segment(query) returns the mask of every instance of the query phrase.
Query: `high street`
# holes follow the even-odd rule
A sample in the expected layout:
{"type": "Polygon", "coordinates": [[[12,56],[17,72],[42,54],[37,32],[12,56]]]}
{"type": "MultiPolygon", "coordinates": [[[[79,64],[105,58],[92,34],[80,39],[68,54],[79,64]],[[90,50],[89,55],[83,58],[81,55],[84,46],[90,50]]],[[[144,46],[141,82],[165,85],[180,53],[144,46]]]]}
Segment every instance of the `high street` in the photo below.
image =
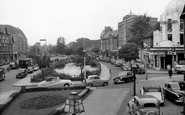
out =
{"type": "MultiPolygon", "coordinates": [[[[133,94],[133,82],[126,83],[114,85],[112,78],[117,75],[118,75],[119,72],[124,72],[119,68],[121,67],[116,67],[110,63],[100,62],[105,65],[110,69],[111,69],[111,76],[109,81],[109,85],[105,87],[96,87],[98,93],[101,94],[101,89],[105,89],[104,92],[104,96],[106,96],[106,98],[102,98],[102,97],[99,98],[106,99],[108,103],[105,103],[104,106],[105,106],[110,103],[113,104],[119,103],[120,104],[116,106],[117,110],[117,115],[129,115],[128,111],[127,102],[129,101],[133,94]],[[109,97],[108,93],[115,93],[115,95],[120,96],[124,99],[120,99],[114,101],[116,102],[111,102],[115,100],[110,98],[109,97]],[[123,93],[116,94],[117,92],[121,92],[119,91],[123,91],[123,93]]],[[[136,75],[136,88],[137,86],[136,94],[139,94],[139,90],[142,86],[149,85],[159,85],[163,87],[165,82],[169,80],[168,74],[164,73],[158,74],[160,73],[155,73],[157,74],[150,74],[149,73],[148,78],[147,82],[145,79],[145,75],[136,75]]],[[[15,77],[17,70],[12,70],[6,73],[7,76],[5,80],[0,82],[1,92],[5,92],[13,90],[17,90],[21,88],[17,87],[14,87],[11,85],[19,80],[20,79],[16,79],[15,77]]],[[[161,107],[161,111],[163,112],[163,115],[181,115],[182,107],[182,105],[177,105],[167,100],[166,100],[165,104],[166,105],[161,107]]],[[[182,75],[175,75],[177,74],[173,75],[172,79],[182,79],[182,75]]],[[[93,96],[93,92],[92,94],[87,98],[91,98],[93,96]]],[[[103,108],[99,107],[100,110],[103,108]]],[[[111,106],[108,107],[110,107],[109,109],[110,111],[111,106]]],[[[96,104],[100,104],[102,103],[98,103],[96,104]]]]}
{"type": "MultiPolygon", "coordinates": [[[[159,85],[163,87],[165,82],[172,80],[182,80],[184,75],[174,74],[171,80],[168,76],[169,75],[164,73],[162,74],[157,73],[155,74],[148,74],[148,78],[147,82],[145,79],[145,75],[137,75],[136,73],[136,94],[139,95],[139,91],[141,87],[147,85],[145,86],[152,85],[159,85]]],[[[129,115],[128,110],[127,103],[130,99],[132,97],[133,91],[133,82],[126,83],[115,85],[114,84],[112,80],[113,77],[117,75],[118,75],[119,72],[121,72],[123,71],[119,68],[121,67],[116,67],[113,65],[109,63],[105,63],[103,62],[104,65],[108,65],[106,66],[111,69],[111,76],[110,83],[108,87],[115,87],[130,88],[130,93],[128,93],[128,95],[124,100],[122,103],[122,106],[121,106],[119,111],[117,115],[129,115]],[[123,110],[124,109],[126,110],[123,110]]],[[[180,113],[184,110],[183,109],[182,105],[177,105],[170,101],[166,99],[165,101],[165,105],[161,107],[161,111],[163,112],[163,115],[183,115],[180,113]]]]}

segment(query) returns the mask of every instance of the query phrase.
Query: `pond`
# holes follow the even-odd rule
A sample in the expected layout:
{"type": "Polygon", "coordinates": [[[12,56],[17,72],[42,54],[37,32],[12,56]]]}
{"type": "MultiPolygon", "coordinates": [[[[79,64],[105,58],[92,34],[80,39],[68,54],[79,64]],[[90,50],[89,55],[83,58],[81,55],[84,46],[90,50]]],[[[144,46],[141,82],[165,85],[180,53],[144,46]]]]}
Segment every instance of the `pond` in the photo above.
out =
{"type": "MultiPolygon", "coordinates": [[[[81,74],[81,70],[80,67],[75,66],[74,63],[70,63],[66,64],[66,66],[62,69],[56,69],[54,70],[58,73],[63,73],[69,75],[73,77],[79,76],[81,74]]],[[[94,71],[98,70],[98,68],[92,67],[88,65],[86,65],[85,68],[86,71],[94,71]]]]}

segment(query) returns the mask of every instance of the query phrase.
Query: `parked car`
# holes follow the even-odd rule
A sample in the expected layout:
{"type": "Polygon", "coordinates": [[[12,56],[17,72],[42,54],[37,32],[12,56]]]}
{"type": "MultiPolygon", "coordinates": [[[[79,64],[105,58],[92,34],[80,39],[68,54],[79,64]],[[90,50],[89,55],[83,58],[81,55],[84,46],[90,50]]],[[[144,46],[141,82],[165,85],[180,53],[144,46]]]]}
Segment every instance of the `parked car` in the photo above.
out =
{"type": "Polygon", "coordinates": [[[8,68],[9,70],[14,69],[18,69],[19,67],[16,61],[12,61],[11,63],[10,61],[8,68]]]}
{"type": "Polygon", "coordinates": [[[185,65],[175,65],[174,69],[174,73],[175,72],[178,74],[185,72],[185,65]]]}
{"type": "Polygon", "coordinates": [[[154,96],[150,95],[141,95],[137,96],[133,96],[135,97],[129,101],[127,105],[128,105],[129,111],[130,114],[133,115],[162,115],[160,108],[159,101],[154,96]]]}
{"type": "Polygon", "coordinates": [[[126,72],[120,72],[118,76],[116,76],[113,78],[114,84],[123,83],[129,82],[130,81],[134,81],[134,76],[132,72],[130,71],[126,72]]]}
{"type": "Polygon", "coordinates": [[[0,80],[4,80],[5,78],[5,69],[4,68],[0,68],[0,80]]]}
{"type": "Polygon", "coordinates": [[[116,60],[115,61],[115,66],[117,67],[121,67],[122,63],[122,60],[120,59],[116,60]]]}
{"type": "Polygon", "coordinates": [[[121,69],[124,71],[131,71],[131,65],[128,63],[124,63],[122,64],[121,65],[121,69]]]}
{"type": "Polygon", "coordinates": [[[140,94],[143,95],[151,95],[157,98],[160,104],[163,105],[165,104],[165,100],[162,87],[158,86],[143,86],[140,90],[140,94]]]}
{"type": "Polygon", "coordinates": [[[136,74],[145,74],[145,65],[144,64],[140,62],[136,62],[137,67],[136,74]]]}
{"type": "Polygon", "coordinates": [[[56,88],[69,87],[73,85],[71,80],[65,80],[61,79],[58,77],[47,77],[46,80],[43,81],[38,84],[38,87],[43,87],[52,88],[56,88]]]}
{"type": "Polygon", "coordinates": [[[18,79],[25,78],[27,75],[28,74],[26,69],[19,69],[17,74],[16,75],[17,80],[18,79]]]}
{"type": "Polygon", "coordinates": [[[111,64],[113,64],[114,65],[116,61],[115,59],[111,59],[111,64]]]}
{"type": "Polygon", "coordinates": [[[108,80],[100,79],[101,78],[97,75],[92,75],[88,76],[88,78],[86,80],[86,85],[89,86],[104,86],[108,85],[108,80]]]}
{"type": "Polygon", "coordinates": [[[183,96],[185,93],[184,94],[185,88],[185,82],[181,81],[170,81],[166,83],[165,84],[165,85],[163,89],[164,90],[164,94],[165,98],[166,98],[175,102],[176,104],[184,102],[183,101],[183,96]]]}

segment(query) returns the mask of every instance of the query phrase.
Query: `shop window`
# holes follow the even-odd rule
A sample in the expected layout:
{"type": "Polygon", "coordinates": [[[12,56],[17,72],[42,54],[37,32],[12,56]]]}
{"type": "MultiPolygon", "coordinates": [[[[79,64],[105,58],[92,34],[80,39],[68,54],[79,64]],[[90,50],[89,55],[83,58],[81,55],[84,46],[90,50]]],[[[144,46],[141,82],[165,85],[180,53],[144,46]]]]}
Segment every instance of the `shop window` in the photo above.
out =
{"type": "Polygon", "coordinates": [[[184,34],[180,34],[180,45],[183,45],[184,44],[183,35],[184,34]]]}
{"type": "Polygon", "coordinates": [[[172,41],[172,34],[168,34],[168,40],[172,41]]]}
{"type": "Polygon", "coordinates": [[[184,29],[183,19],[180,19],[180,31],[183,31],[184,29]]]}
{"type": "Polygon", "coordinates": [[[170,33],[172,30],[172,19],[168,19],[167,29],[170,33]]]}
{"type": "Polygon", "coordinates": [[[155,55],[154,59],[155,57],[155,67],[159,67],[159,59],[157,55],[155,55]]]}

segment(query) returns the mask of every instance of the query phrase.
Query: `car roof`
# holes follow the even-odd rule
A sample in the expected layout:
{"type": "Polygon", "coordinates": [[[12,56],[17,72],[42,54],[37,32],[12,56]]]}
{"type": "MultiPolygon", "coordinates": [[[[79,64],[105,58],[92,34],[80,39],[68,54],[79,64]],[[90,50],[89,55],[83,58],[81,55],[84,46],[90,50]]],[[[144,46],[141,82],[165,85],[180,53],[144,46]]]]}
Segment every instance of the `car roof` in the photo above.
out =
{"type": "Polygon", "coordinates": [[[136,98],[140,104],[147,103],[158,103],[158,102],[157,98],[151,95],[139,95],[137,96],[136,97],[136,98]]]}
{"type": "Polygon", "coordinates": [[[169,84],[179,84],[180,81],[168,81],[170,82],[166,82],[169,84]]]}
{"type": "Polygon", "coordinates": [[[98,77],[98,75],[89,75],[88,78],[94,77],[98,77]]]}
{"type": "Polygon", "coordinates": [[[162,87],[160,86],[143,86],[143,88],[147,90],[148,89],[158,89],[162,87]]]}

